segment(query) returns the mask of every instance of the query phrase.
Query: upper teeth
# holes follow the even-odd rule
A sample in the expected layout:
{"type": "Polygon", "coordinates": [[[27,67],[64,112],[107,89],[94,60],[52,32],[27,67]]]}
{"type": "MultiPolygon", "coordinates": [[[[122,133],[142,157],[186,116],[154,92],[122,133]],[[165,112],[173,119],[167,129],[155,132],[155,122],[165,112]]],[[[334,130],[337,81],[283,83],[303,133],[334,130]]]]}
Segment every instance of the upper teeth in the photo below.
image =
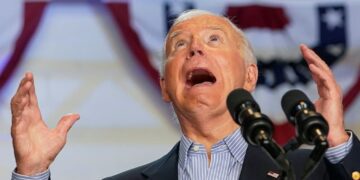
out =
{"type": "Polygon", "coordinates": [[[188,75],[187,79],[190,80],[192,78],[193,74],[193,72],[190,72],[188,75]]]}

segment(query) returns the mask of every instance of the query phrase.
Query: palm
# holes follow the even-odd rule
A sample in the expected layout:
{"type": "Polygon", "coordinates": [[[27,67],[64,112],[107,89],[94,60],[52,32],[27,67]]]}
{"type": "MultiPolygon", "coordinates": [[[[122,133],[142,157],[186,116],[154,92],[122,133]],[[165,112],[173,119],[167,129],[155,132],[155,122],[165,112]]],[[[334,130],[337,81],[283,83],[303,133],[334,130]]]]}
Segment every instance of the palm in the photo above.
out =
{"type": "Polygon", "coordinates": [[[331,146],[335,146],[344,142],[347,141],[348,136],[345,131],[344,126],[344,117],[342,103],[342,94],[341,90],[334,77],[331,70],[323,60],[319,57],[311,50],[305,46],[301,46],[301,50],[303,55],[309,66],[311,73],[312,77],[316,84],[318,93],[319,95],[319,99],[315,101],[315,106],[316,110],[324,116],[329,125],[329,129],[328,140],[331,146]]]}
{"type": "Polygon", "coordinates": [[[337,121],[336,119],[342,118],[340,117],[334,117],[336,116],[340,116],[337,114],[341,113],[342,115],[342,107],[334,103],[332,102],[334,101],[327,100],[320,98],[319,99],[315,101],[315,107],[317,112],[321,113],[324,117],[326,119],[331,122],[327,122],[329,123],[332,123],[332,121],[337,121]]]}
{"type": "Polygon", "coordinates": [[[79,117],[75,114],[64,116],[60,121],[57,127],[53,129],[49,129],[43,121],[37,101],[36,97],[32,74],[27,73],[25,77],[20,84],[17,92],[13,98],[11,103],[12,117],[12,130],[11,128],[14,149],[18,172],[24,174],[32,174],[41,172],[47,169],[56,156],[61,150],[65,144],[67,131],[79,117]]]}

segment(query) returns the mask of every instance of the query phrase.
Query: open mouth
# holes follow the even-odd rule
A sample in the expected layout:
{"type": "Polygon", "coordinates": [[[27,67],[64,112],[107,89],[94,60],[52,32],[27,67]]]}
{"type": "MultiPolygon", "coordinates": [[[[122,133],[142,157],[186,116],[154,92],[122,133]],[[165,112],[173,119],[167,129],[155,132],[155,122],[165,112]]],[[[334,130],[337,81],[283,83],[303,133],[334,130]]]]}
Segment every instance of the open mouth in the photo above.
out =
{"type": "Polygon", "coordinates": [[[193,86],[203,84],[214,84],[216,81],[216,79],[214,75],[209,71],[205,69],[194,69],[190,71],[186,74],[186,84],[190,86],[193,86]]]}

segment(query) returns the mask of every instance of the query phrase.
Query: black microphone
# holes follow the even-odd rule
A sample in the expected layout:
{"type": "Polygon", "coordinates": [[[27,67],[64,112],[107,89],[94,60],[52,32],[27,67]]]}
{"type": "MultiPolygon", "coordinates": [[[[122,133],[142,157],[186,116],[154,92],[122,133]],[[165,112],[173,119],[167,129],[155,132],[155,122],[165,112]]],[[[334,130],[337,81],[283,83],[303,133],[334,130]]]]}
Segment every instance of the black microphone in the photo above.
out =
{"type": "Polygon", "coordinates": [[[290,90],[283,96],[281,102],[282,108],[286,115],[289,121],[295,126],[298,137],[304,143],[313,145],[314,144],[323,142],[327,142],[326,138],[329,130],[328,125],[324,118],[321,114],[316,112],[313,104],[304,93],[299,90],[290,90]]]}
{"type": "Polygon", "coordinates": [[[273,130],[273,126],[271,122],[267,116],[261,113],[259,106],[255,101],[249,92],[243,89],[235,89],[228,95],[227,100],[227,106],[229,111],[235,122],[239,124],[242,128],[242,132],[243,136],[248,143],[252,145],[260,145],[261,142],[259,140],[264,138],[271,139],[273,130]]]}
{"type": "Polygon", "coordinates": [[[249,92],[243,89],[235,89],[228,95],[227,100],[227,106],[230,113],[235,122],[241,126],[242,134],[244,138],[249,144],[254,145],[259,145],[263,149],[264,149],[283,171],[283,177],[287,178],[290,180],[294,180],[295,176],[291,167],[290,163],[287,159],[284,150],[272,139],[273,125],[270,120],[267,116],[261,113],[259,106],[255,101],[249,92]]]}

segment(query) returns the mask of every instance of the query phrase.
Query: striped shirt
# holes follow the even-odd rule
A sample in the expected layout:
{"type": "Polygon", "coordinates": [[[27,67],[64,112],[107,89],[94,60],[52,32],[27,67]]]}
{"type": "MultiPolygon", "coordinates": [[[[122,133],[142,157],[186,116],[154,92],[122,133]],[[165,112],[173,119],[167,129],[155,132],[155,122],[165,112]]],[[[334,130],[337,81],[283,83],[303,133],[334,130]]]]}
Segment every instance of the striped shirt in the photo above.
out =
{"type": "Polygon", "coordinates": [[[13,171],[11,180],[49,180],[50,176],[50,173],[49,169],[46,171],[41,173],[35,174],[37,175],[29,176],[21,175],[16,173],[15,170],[13,171]]]}
{"type": "MultiPolygon", "coordinates": [[[[240,128],[211,147],[211,161],[209,163],[204,145],[192,141],[183,135],[180,141],[178,169],[178,179],[181,180],[201,180],[199,179],[215,180],[225,179],[230,180],[238,180],[239,178],[246,151],[248,145],[241,133],[240,128]]],[[[334,164],[340,162],[350,151],[352,147],[353,136],[352,132],[349,132],[350,136],[348,141],[335,147],[330,148],[326,151],[325,156],[330,162],[334,164]]]]}
{"type": "MultiPolygon", "coordinates": [[[[178,180],[184,180],[191,179],[195,180],[204,179],[210,180],[215,179],[221,179],[234,180],[239,178],[243,162],[248,144],[246,143],[241,134],[240,130],[236,130],[236,131],[216,144],[212,146],[211,153],[211,161],[209,166],[206,152],[204,146],[194,142],[187,138],[183,135],[180,141],[178,171],[178,180]]],[[[335,147],[329,148],[324,155],[333,164],[340,162],[351,150],[353,143],[353,134],[349,130],[350,137],[348,141],[335,147]]],[[[38,174],[33,176],[26,176],[18,174],[14,170],[12,173],[12,180],[48,180],[50,176],[50,170],[38,174]]]]}
{"type": "Polygon", "coordinates": [[[211,160],[209,164],[207,153],[204,145],[194,142],[189,139],[183,135],[180,141],[179,153],[178,172],[178,180],[198,180],[202,179],[211,180],[221,180],[225,179],[230,180],[234,180],[239,178],[240,172],[245,155],[248,145],[242,136],[240,130],[238,129],[228,136],[211,147],[211,160]]]}

